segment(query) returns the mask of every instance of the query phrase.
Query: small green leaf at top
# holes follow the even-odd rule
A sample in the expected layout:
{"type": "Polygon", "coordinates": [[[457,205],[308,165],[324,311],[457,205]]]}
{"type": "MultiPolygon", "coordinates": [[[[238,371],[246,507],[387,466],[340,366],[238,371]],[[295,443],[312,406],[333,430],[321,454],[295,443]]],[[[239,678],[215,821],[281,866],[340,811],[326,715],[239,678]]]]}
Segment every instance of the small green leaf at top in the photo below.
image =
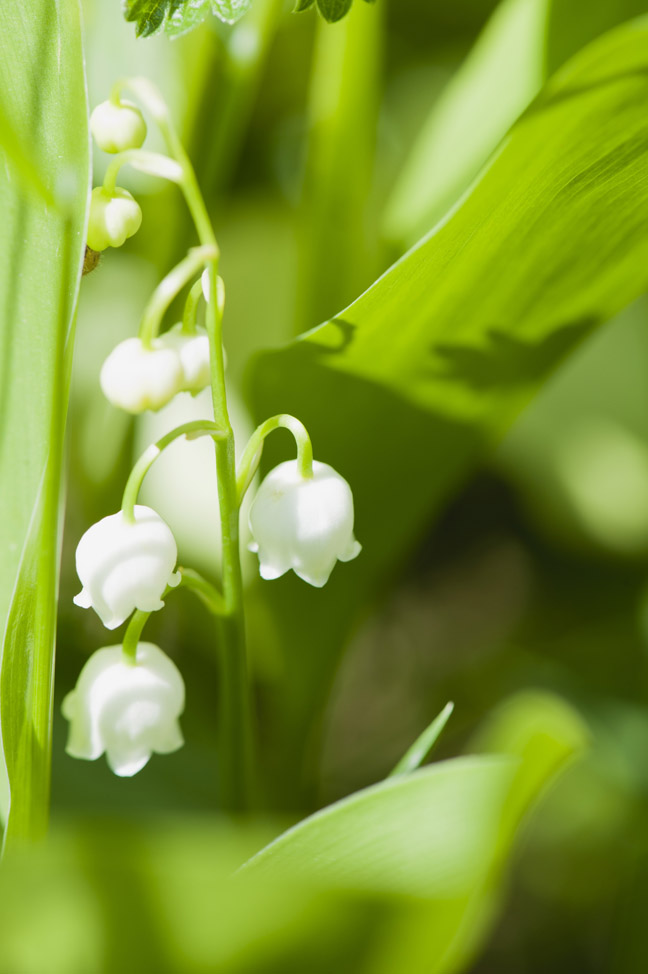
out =
{"type": "Polygon", "coordinates": [[[177,36],[196,26],[203,21],[209,11],[209,0],[122,0],[123,11],[126,21],[135,23],[136,37],[147,37],[162,32],[177,36]]]}
{"type": "Polygon", "coordinates": [[[211,0],[211,4],[212,12],[223,21],[229,24],[235,23],[247,12],[251,5],[252,0],[211,0]]]}
{"type": "MultiPolygon", "coordinates": [[[[351,8],[353,0],[297,0],[292,12],[297,13],[310,9],[317,1],[317,6],[322,16],[327,22],[332,23],[339,21],[348,13],[351,8]]],[[[374,3],[376,0],[365,0],[365,2],[374,3]]]]}
{"type": "Polygon", "coordinates": [[[210,12],[226,23],[232,24],[239,20],[251,6],[252,0],[122,0],[125,20],[135,23],[137,37],[148,37],[162,32],[172,37],[180,36],[202,23],[210,12]]]}

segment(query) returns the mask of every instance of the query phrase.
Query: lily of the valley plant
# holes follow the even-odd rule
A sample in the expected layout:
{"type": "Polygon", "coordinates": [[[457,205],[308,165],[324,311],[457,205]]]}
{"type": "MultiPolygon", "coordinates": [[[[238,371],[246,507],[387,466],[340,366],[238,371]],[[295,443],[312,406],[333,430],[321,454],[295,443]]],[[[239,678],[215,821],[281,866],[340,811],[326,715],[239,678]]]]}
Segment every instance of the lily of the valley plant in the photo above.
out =
{"type": "Polygon", "coordinates": [[[164,103],[156,89],[143,78],[117,83],[109,99],[94,110],[90,124],[98,147],[115,155],[102,185],[92,192],[87,245],[94,251],[120,245],[140,228],[141,210],[132,196],[115,182],[124,163],[179,184],[196,226],[198,244],[163,280],[153,294],[141,320],[139,334],[121,342],[105,360],[100,379],[103,392],[113,405],[133,414],[160,409],[181,392],[195,394],[211,386],[214,421],[200,420],[178,427],[150,446],[136,463],[126,485],[121,509],[88,528],[78,544],[76,562],[82,589],[74,600],[81,608],[92,608],[110,631],[129,621],[121,645],[99,648],[83,667],[76,688],[64,699],[63,712],[70,724],[67,751],[73,757],[95,760],[105,752],[111,769],[120,776],[131,776],[143,768],[154,751],[163,754],[177,750],[183,742],[178,720],[184,705],[184,685],[179,670],[160,648],[139,638],[150,614],[163,608],[167,595],[180,584],[192,588],[219,620],[222,648],[229,665],[224,667],[231,725],[222,740],[235,752],[221,760],[232,772],[223,787],[225,800],[240,808],[249,794],[252,756],[239,533],[240,506],[255,477],[267,435],[283,426],[294,435],[298,457],[280,464],[262,481],[250,508],[251,550],[258,552],[261,577],[274,580],[291,569],[304,581],[319,588],[326,583],[337,561],[350,561],[361,552],[353,532],[354,517],[352,491],[342,476],[326,464],[314,460],[309,434],[297,418],[287,415],[272,416],[256,429],[235,466],[234,435],[228,414],[222,329],[224,284],[218,273],[220,250],[190,162],[178,139],[164,103]],[[152,463],[170,443],[180,437],[210,436],[215,450],[222,543],[222,588],[217,588],[191,568],[177,565],[177,546],[170,528],[153,509],[137,504],[139,488],[152,463]],[[121,96],[127,89],[157,123],[165,140],[167,155],[142,150],[147,128],[140,107],[121,96]],[[164,316],[174,297],[188,288],[183,320],[160,334],[164,316]],[[197,324],[201,303],[205,303],[205,328],[197,324]]]}

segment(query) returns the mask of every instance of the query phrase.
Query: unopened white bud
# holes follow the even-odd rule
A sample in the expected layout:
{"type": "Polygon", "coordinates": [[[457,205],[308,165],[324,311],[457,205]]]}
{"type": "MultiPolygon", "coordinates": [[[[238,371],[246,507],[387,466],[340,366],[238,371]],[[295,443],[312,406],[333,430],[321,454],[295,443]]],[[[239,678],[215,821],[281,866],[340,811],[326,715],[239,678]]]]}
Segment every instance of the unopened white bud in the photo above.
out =
{"type": "Polygon", "coordinates": [[[74,599],[75,603],[84,608],[93,608],[108,629],[113,629],[122,624],[135,609],[150,612],[161,609],[164,604],[162,600],[166,587],[180,584],[180,575],[174,572],[177,559],[177,544],[169,527],[157,513],[146,506],[136,505],[134,509],[135,522],[128,521],[122,511],[104,518],[90,527],[81,538],[76,551],[76,567],[83,589],[74,599]]]}
{"type": "Polygon", "coordinates": [[[104,647],[95,652],[82,669],[75,689],[66,696],[62,705],[63,716],[70,722],[66,752],[73,757],[95,761],[105,752],[109,766],[118,776],[132,776],[144,767],[153,753],[167,754],[178,750],[184,743],[178,719],[184,708],[184,685],[182,677],[174,663],[155,644],[139,642],[134,665],[125,658],[121,646],[104,647]]]}
{"type": "Polygon", "coordinates": [[[136,233],[142,223],[142,214],[139,205],[128,191],[117,186],[112,193],[107,193],[102,186],[92,190],[88,225],[87,244],[92,250],[102,251],[109,247],[120,247],[130,237],[136,233]]]}
{"type": "Polygon", "coordinates": [[[131,149],[140,148],[146,138],[147,130],[146,124],[141,112],[137,106],[128,101],[121,101],[118,105],[111,101],[105,101],[97,106],[93,111],[90,118],[90,128],[99,148],[108,153],[114,154],[131,149]]]}
{"type": "Polygon", "coordinates": [[[287,461],[274,468],[261,484],[250,509],[249,522],[254,542],[248,547],[259,554],[261,576],[265,579],[276,579],[291,569],[307,583],[321,588],[327,581],[337,561],[351,561],[361,552],[361,546],[355,539],[353,531],[354,515],[352,492],[348,484],[330,465],[313,461],[313,478],[303,478],[296,461],[287,461]]]}
{"type": "Polygon", "coordinates": [[[179,360],[183,375],[182,383],[180,391],[187,391],[194,395],[201,391],[210,383],[210,352],[208,334],[203,328],[198,328],[194,334],[188,334],[182,331],[182,324],[177,324],[161,336],[157,341],[158,346],[175,352],[179,360]]]}
{"type": "Polygon", "coordinates": [[[134,337],[121,342],[110,354],[103,364],[100,375],[100,385],[107,399],[114,405],[136,415],[148,409],[157,410],[166,404],[184,387],[185,375],[177,350],[164,344],[161,339],[155,339],[150,348],[145,347],[140,339],[134,337]]]}

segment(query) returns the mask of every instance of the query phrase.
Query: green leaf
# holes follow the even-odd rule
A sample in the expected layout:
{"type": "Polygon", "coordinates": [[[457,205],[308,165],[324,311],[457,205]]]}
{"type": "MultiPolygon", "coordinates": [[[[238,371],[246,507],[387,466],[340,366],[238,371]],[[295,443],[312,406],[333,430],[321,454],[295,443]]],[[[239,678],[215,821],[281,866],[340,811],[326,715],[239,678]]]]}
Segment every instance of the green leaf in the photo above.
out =
{"type": "Polygon", "coordinates": [[[180,36],[200,25],[206,18],[210,9],[208,0],[189,0],[169,13],[167,20],[164,26],[164,31],[167,36],[174,37],[180,36]]]}
{"type": "Polygon", "coordinates": [[[446,706],[423,732],[405,754],[392,771],[390,776],[393,777],[410,773],[421,766],[441,735],[454,709],[454,704],[450,701],[446,706]]]}
{"type": "Polygon", "coordinates": [[[0,89],[3,93],[2,139],[8,150],[9,166],[0,166],[0,294],[0,411],[4,428],[0,446],[0,495],[4,504],[0,531],[0,632],[3,646],[0,679],[0,715],[3,749],[10,791],[1,816],[7,821],[5,840],[35,835],[44,829],[47,818],[51,740],[51,711],[57,580],[61,463],[72,341],[72,322],[85,243],[85,219],[89,181],[89,149],[80,16],[77,0],[52,4],[47,0],[35,0],[27,6],[3,5],[0,11],[0,89]],[[29,160],[19,179],[15,168],[24,164],[29,160]]]}
{"type": "Polygon", "coordinates": [[[501,817],[517,763],[504,757],[477,757],[443,762],[398,778],[390,778],[321,810],[284,833],[247,863],[242,873],[251,879],[288,875],[337,888],[348,888],[433,898],[460,896],[484,880],[492,867],[501,817]]]}
{"type": "Polygon", "coordinates": [[[333,23],[343,18],[350,11],[353,0],[317,0],[317,4],[321,14],[328,23],[333,23]]]}
{"type": "MultiPolygon", "coordinates": [[[[292,754],[293,766],[303,766],[307,732],[323,704],[345,636],[359,609],[419,539],[422,528],[568,352],[592,330],[642,293],[648,284],[648,114],[648,21],[644,18],[595,42],[557,74],[507,137],[498,156],[457,210],[342,314],[286,348],[259,358],[253,371],[251,387],[259,418],[282,411],[298,415],[310,430],[317,455],[340,471],[353,487],[362,555],[351,564],[338,566],[324,592],[311,592],[291,578],[273,583],[269,610],[291,674],[291,700],[277,687],[278,754],[292,754]],[[294,640],[293,632],[308,633],[309,653],[303,653],[303,639],[294,640]]],[[[278,459],[275,444],[269,444],[267,462],[278,459]]]]}
{"type": "Polygon", "coordinates": [[[387,237],[399,243],[411,244],[432,227],[468,187],[513,123],[538,92],[548,76],[589,41],[622,22],[645,12],[645,0],[624,0],[611,4],[606,0],[505,0],[496,10],[465,62],[434,105],[397,182],[386,212],[384,228],[387,237]]]}
{"type": "Polygon", "coordinates": [[[211,0],[211,5],[213,13],[226,23],[232,24],[238,21],[250,8],[252,0],[211,0]]]}
{"type": "Polygon", "coordinates": [[[481,734],[481,748],[492,753],[479,758],[467,757],[446,761],[370,787],[321,811],[293,827],[255,856],[241,871],[241,877],[276,884],[289,876],[336,889],[395,894],[419,898],[418,908],[407,915],[393,944],[385,942],[374,974],[405,970],[412,973],[447,974],[462,969],[476,952],[495,917],[498,889],[525,814],[562,769],[583,750],[588,735],[580,718],[565,702],[545,694],[528,694],[512,700],[492,716],[489,726],[481,734]]]}
{"type": "Polygon", "coordinates": [[[293,10],[294,13],[302,12],[312,7],[316,0],[298,0],[293,10]]]}
{"type": "Polygon", "coordinates": [[[151,36],[163,31],[171,36],[178,36],[201,23],[208,14],[210,0],[122,0],[125,19],[129,22],[134,22],[136,26],[136,36],[141,37],[151,36]]]}

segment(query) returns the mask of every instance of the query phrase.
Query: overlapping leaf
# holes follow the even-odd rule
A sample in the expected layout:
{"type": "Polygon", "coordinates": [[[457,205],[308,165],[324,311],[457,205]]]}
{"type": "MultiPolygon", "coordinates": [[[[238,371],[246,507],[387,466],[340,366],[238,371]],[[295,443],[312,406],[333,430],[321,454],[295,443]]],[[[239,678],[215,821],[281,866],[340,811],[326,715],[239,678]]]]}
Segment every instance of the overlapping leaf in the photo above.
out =
{"type": "Polygon", "coordinates": [[[449,493],[567,353],[595,327],[642,293],[648,284],[648,22],[643,18],[596,41],[557,74],[507,137],[497,157],[459,209],[343,313],[290,346],[258,360],[251,383],[259,417],[286,410],[300,416],[312,432],[316,455],[335,466],[351,483],[356,497],[357,533],[365,551],[352,565],[339,567],[324,592],[311,592],[290,578],[274,583],[271,609],[292,676],[290,701],[279,692],[278,722],[284,726],[277,749],[295,752],[287,766],[304,766],[305,727],[311,726],[313,700],[326,694],[339,650],[359,605],[395,567],[449,493]],[[305,634],[297,646],[290,637],[296,630],[305,634]]]}
{"type": "Polygon", "coordinates": [[[0,719],[9,790],[0,789],[8,836],[33,835],[43,829],[47,816],[51,738],[51,703],[56,607],[61,463],[71,345],[71,325],[85,242],[85,217],[89,176],[89,152],[79,4],[76,0],[35,0],[27,6],[3,5],[0,9],[0,154],[6,157],[0,168],[0,209],[3,215],[0,231],[0,413],[2,420],[0,447],[0,492],[3,514],[0,524],[0,632],[2,640],[0,719]]]}

